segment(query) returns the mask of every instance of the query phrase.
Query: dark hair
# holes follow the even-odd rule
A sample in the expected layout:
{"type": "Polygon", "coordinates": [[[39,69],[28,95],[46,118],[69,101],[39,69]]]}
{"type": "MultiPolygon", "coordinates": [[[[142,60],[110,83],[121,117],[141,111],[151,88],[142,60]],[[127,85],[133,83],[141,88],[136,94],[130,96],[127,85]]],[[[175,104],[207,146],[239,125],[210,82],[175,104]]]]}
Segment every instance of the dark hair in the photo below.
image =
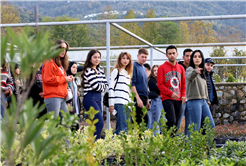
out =
{"type": "Polygon", "coordinates": [[[154,75],[154,68],[157,68],[155,67],[159,68],[159,65],[153,65],[151,69],[151,73],[149,77],[150,79],[151,77],[154,78],[156,80],[157,80],[157,76],[154,75]]]}
{"type": "Polygon", "coordinates": [[[202,61],[200,65],[199,64],[199,68],[200,68],[204,69],[200,72],[202,73],[200,74],[203,79],[206,79],[205,73],[204,62],[204,56],[201,50],[197,50],[193,51],[193,53],[191,55],[190,62],[189,66],[190,66],[195,69],[196,68],[194,63],[193,58],[196,52],[199,52],[202,58],[202,61]]]}
{"type": "MultiPolygon", "coordinates": [[[[65,71],[68,70],[68,57],[67,52],[69,48],[69,45],[66,41],[62,40],[57,40],[55,43],[55,45],[59,45],[61,46],[62,43],[65,43],[67,47],[66,46],[66,51],[64,57],[62,58],[59,56],[58,56],[54,58],[53,59],[55,63],[56,63],[58,67],[63,66],[63,67],[65,71]]],[[[62,48],[61,47],[56,48],[58,49],[62,48]]]]}
{"type": "Polygon", "coordinates": [[[189,48],[185,49],[183,52],[183,56],[184,56],[186,52],[193,52],[193,50],[189,48]]]}
{"type": "Polygon", "coordinates": [[[74,74],[71,72],[71,68],[75,63],[76,65],[78,64],[74,61],[70,61],[69,64],[67,72],[66,70],[68,76],[69,75],[73,75],[75,77],[76,74],[74,74]]]}
{"type": "Polygon", "coordinates": [[[138,55],[142,54],[149,55],[149,53],[147,49],[141,47],[138,51],[138,55]]]}
{"type": "Polygon", "coordinates": [[[146,63],[142,65],[146,68],[148,69],[146,70],[151,70],[151,66],[147,63],[146,63]]]}
{"type": "Polygon", "coordinates": [[[177,49],[176,46],[172,45],[169,45],[166,49],[166,53],[167,55],[167,51],[170,49],[175,49],[177,53],[177,49]]]}
{"type": "Polygon", "coordinates": [[[19,69],[19,64],[17,62],[15,65],[15,71],[18,67],[19,69]]]}
{"type": "Polygon", "coordinates": [[[3,69],[3,71],[8,71],[8,61],[7,63],[6,59],[4,59],[1,66],[3,69]]]}
{"type": "MultiPolygon", "coordinates": [[[[101,53],[97,50],[95,49],[91,49],[93,50],[90,50],[87,56],[84,66],[83,71],[81,75],[82,80],[81,84],[84,89],[84,78],[85,72],[87,68],[92,68],[93,66],[93,64],[91,62],[91,58],[95,53],[99,53],[101,58],[101,53]]],[[[99,64],[95,67],[98,68],[100,67],[100,64],[99,64]]]]}

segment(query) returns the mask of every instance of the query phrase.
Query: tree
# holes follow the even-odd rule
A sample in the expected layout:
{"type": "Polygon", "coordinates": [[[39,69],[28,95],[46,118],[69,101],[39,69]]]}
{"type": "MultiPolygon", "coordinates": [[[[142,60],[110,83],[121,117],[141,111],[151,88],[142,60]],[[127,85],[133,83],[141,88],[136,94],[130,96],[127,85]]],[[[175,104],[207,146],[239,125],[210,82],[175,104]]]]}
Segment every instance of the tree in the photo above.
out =
{"type": "MultiPolygon", "coordinates": [[[[233,66],[224,66],[220,67],[216,67],[214,68],[216,72],[221,77],[219,78],[223,78],[223,74],[230,73],[233,77],[237,79],[238,78],[243,77],[246,75],[244,72],[246,71],[246,67],[238,66],[237,67],[233,66]]],[[[245,64],[246,60],[244,59],[222,59],[218,60],[214,60],[215,64],[245,64]]],[[[211,57],[224,57],[228,56],[226,54],[227,52],[223,46],[219,46],[221,47],[214,47],[213,49],[213,53],[210,54],[211,57]]],[[[242,56],[246,56],[246,53],[242,50],[239,51],[237,48],[234,48],[233,52],[233,56],[235,57],[242,56]]]]}
{"type": "MultiPolygon", "coordinates": [[[[20,22],[20,12],[19,8],[15,5],[11,4],[7,2],[1,2],[1,24],[18,23],[20,22]]],[[[11,28],[14,32],[15,33],[21,32],[21,28],[19,27],[13,27],[15,28],[11,28]]],[[[1,28],[1,34],[5,36],[7,33],[7,32],[6,28],[1,28]]]]}
{"type": "Polygon", "coordinates": [[[193,23],[189,21],[190,22],[185,22],[181,21],[179,25],[180,25],[180,27],[183,32],[183,39],[184,43],[210,43],[218,41],[217,36],[216,38],[216,33],[213,29],[213,27],[212,23],[207,22],[203,21],[197,21],[193,22],[193,23]]]}
{"type": "Polygon", "coordinates": [[[245,41],[245,37],[244,37],[245,35],[242,30],[238,29],[238,28],[236,25],[235,27],[231,26],[227,26],[225,27],[218,33],[219,35],[219,41],[224,42],[238,42],[240,41],[244,42],[245,41]]]}
{"type": "MultiPolygon", "coordinates": [[[[45,31],[49,30],[50,32],[50,39],[54,41],[58,40],[56,39],[61,39],[66,40],[69,44],[70,46],[75,47],[85,47],[92,46],[92,41],[89,35],[89,31],[87,27],[87,25],[83,24],[81,25],[61,25],[49,27],[48,26],[42,27],[41,26],[40,31],[45,31]]],[[[66,16],[67,15],[62,15],[64,16],[58,16],[54,18],[50,17],[44,17],[42,18],[42,22],[48,22],[52,21],[56,22],[69,21],[78,21],[79,19],[66,16]]]]}
{"type": "Polygon", "coordinates": [[[181,43],[182,41],[182,32],[180,28],[177,23],[172,22],[168,21],[169,22],[160,22],[158,26],[157,32],[158,36],[155,42],[155,44],[174,44],[181,43]]]}
{"type": "MultiPolygon", "coordinates": [[[[104,24],[97,24],[99,25],[91,26],[94,29],[91,29],[91,34],[92,34],[94,39],[93,40],[93,45],[96,46],[106,46],[106,25],[104,24]]],[[[102,14],[100,15],[98,19],[100,20],[111,19],[117,19],[118,17],[118,15],[115,15],[112,11],[112,10],[111,6],[107,6],[104,10],[102,14]]],[[[110,26],[110,45],[119,45],[118,38],[119,34],[119,30],[112,26],[110,26]]]]}
{"type": "MultiPolygon", "coordinates": [[[[119,36],[119,45],[139,45],[141,42],[128,34],[127,34],[124,32],[120,31],[119,36]]],[[[139,23],[122,23],[122,27],[123,27],[133,33],[139,36],[141,35],[141,29],[139,25],[137,24],[139,23]]],[[[125,16],[124,19],[132,19],[136,18],[136,15],[132,9],[130,9],[125,16]]]]}
{"type": "MultiPolygon", "coordinates": [[[[232,73],[235,78],[241,77],[245,75],[245,73],[242,73],[245,71],[246,67],[238,66],[236,67],[229,67],[230,72],[232,73]]],[[[239,50],[236,48],[234,48],[233,52],[233,56],[238,57],[242,56],[246,56],[246,54],[243,50],[239,50]]],[[[230,61],[234,64],[245,64],[246,60],[244,59],[233,59],[230,61]]]]}
{"type": "MultiPolygon", "coordinates": [[[[227,52],[224,47],[225,46],[220,46],[218,47],[213,47],[213,52],[209,55],[212,57],[225,57],[227,52]]],[[[227,67],[225,66],[221,66],[223,67],[214,67],[215,73],[219,75],[222,80],[223,78],[223,73],[224,75],[226,71],[227,73],[227,67]]],[[[227,64],[227,60],[225,59],[216,59],[214,60],[215,64],[227,64]]]]}
{"type": "MultiPolygon", "coordinates": [[[[155,43],[156,39],[157,41],[158,31],[158,23],[156,22],[144,22],[142,28],[141,34],[142,38],[143,38],[149,42],[151,43],[155,43]]],[[[149,9],[147,12],[146,18],[156,18],[156,16],[154,12],[154,9],[149,9]]]]}
{"type": "MultiPolygon", "coordinates": [[[[25,23],[35,22],[35,16],[34,12],[31,11],[26,8],[21,8],[20,11],[20,22],[24,23],[27,22],[25,23]]],[[[40,22],[42,19],[42,15],[40,14],[38,14],[38,21],[40,22]]]]}

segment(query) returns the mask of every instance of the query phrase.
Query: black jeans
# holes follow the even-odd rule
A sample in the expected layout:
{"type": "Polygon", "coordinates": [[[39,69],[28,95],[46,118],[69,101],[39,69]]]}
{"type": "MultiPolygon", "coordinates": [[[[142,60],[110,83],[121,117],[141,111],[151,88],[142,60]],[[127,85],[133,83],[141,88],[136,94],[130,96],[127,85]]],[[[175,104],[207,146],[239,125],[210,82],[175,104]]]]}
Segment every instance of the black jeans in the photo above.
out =
{"type": "Polygon", "coordinates": [[[164,109],[164,110],[166,114],[167,124],[166,122],[168,130],[172,127],[175,126],[177,127],[178,119],[180,118],[182,111],[182,100],[180,101],[173,100],[170,99],[164,100],[162,102],[164,109]]]}
{"type": "MultiPolygon", "coordinates": [[[[136,121],[139,125],[142,121],[143,113],[142,108],[138,107],[137,102],[135,106],[136,106],[136,121]]],[[[147,100],[148,98],[144,96],[139,96],[142,101],[144,106],[148,105],[147,104],[147,100]]],[[[146,124],[147,127],[148,121],[147,113],[144,117],[144,121],[146,124]]],[[[136,98],[134,100],[136,103],[136,98]]]]}

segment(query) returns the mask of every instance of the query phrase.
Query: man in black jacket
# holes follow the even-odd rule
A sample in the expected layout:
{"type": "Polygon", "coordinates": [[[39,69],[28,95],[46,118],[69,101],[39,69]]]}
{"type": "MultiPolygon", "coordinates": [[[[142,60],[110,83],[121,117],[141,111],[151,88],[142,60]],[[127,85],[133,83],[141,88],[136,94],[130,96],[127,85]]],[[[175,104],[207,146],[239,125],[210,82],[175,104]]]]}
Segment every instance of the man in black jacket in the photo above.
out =
{"type": "Polygon", "coordinates": [[[208,90],[209,100],[211,104],[210,105],[210,110],[213,116],[214,112],[212,110],[213,106],[216,104],[218,104],[218,100],[217,95],[214,84],[215,83],[215,79],[213,75],[213,70],[212,72],[213,68],[214,62],[211,58],[206,58],[205,61],[205,66],[206,72],[205,70],[206,75],[206,79],[207,85],[208,90]]]}
{"type": "MultiPolygon", "coordinates": [[[[192,49],[188,48],[184,50],[183,53],[183,57],[184,61],[180,61],[177,63],[183,66],[185,70],[189,67],[190,59],[192,52],[193,52],[192,49]]],[[[183,105],[182,103],[182,110],[180,118],[178,119],[177,126],[177,130],[179,130],[179,128],[180,128],[183,116],[185,113],[186,107],[186,101],[183,105]]],[[[188,125],[189,117],[186,115],[185,115],[186,119],[185,123],[186,122],[185,128],[186,126],[186,131],[188,131],[188,125]]]]}

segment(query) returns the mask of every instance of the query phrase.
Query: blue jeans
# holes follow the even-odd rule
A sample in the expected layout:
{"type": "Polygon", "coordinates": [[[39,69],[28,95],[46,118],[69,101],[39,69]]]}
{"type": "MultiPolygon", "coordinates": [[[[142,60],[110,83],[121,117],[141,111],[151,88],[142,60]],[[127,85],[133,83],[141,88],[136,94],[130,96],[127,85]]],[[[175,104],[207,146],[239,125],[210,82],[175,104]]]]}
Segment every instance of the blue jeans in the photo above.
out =
{"type": "Polygon", "coordinates": [[[114,107],[117,112],[116,119],[117,117],[116,124],[116,131],[113,133],[119,135],[119,134],[122,130],[123,132],[127,132],[128,126],[127,119],[130,118],[131,118],[130,115],[129,110],[126,111],[123,104],[114,104],[114,107]]]}
{"type": "Polygon", "coordinates": [[[58,113],[61,119],[63,118],[61,112],[60,114],[60,110],[63,110],[64,112],[68,112],[68,110],[65,99],[63,98],[47,98],[49,99],[45,99],[44,101],[46,104],[47,113],[54,111],[54,117],[55,119],[58,115],[58,113]]]}
{"type": "Polygon", "coordinates": [[[159,124],[159,120],[161,116],[161,112],[163,108],[162,101],[160,97],[158,97],[156,98],[151,100],[151,104],[150,113],[151,114],[150,118],[151,116],[150,129],[153,129],[154,124],[156,121],[156,125],[155,129],[157,130],[154,131],[154,135],[155,137],[157,132],[158,133],[160,134],[159,124]]]}
{"type": "Polygon", "coordinates": [[[83,101],[83,105],[86,111],[89,111],[90,107],[92,107],[99,112],[95,115],[94,120],[97,119],[98,119],[98,122],[94,125],[96,126],[96,130],[94,134],[95,137],[96,135],[96,140],[99,139],[104,125],[104,120],[102,115],[101,100],[101,92],[94,91],[90,91],[84,96],[83,101]]]}
{"type": "Polygon", "coordinates": [[[185,112],[187,104],[187,103],[186,101],[183,105],[182,103],[182,110],[180,118],[178,120],[177,125],[177,129],[178,131],[181,125],[183,116],[185,112]]]}
{"type": "Polygon", "coordinates": [[[150,111],[152,110],[147,110],[147,115],[148,121],[147,126],[147,130],[151,128],[151,125],[152,115],[150,111]]]}
{"type": "MultiPolygon", "coordinates": [[[[210,121],[210,124],[211,128],[214,128],[215,126],[212,115],[211,114],[209,107],[205,99],[195,99],[191,100],[188,100],[187,103],[187,116],[188,118],[186,120],[188,119],[189,121],[188,125],[192,125],[192,123],[196,124],[198,126],[192,130],[198,130],[199,131],[201,127],[201,121],[204,121],[206,117],[208,117],[210,121]]],[[[190,132],[188,131],[187,130],[187,135],[190,136],[190,132]]]]}
{"type": "Polygon", "coordinates": [[[1,91],[1,117],[0,118],[3,119],[4,117],[4,113],[6,109],[6,96],[3,91],[2,93],[1,91]]]}

